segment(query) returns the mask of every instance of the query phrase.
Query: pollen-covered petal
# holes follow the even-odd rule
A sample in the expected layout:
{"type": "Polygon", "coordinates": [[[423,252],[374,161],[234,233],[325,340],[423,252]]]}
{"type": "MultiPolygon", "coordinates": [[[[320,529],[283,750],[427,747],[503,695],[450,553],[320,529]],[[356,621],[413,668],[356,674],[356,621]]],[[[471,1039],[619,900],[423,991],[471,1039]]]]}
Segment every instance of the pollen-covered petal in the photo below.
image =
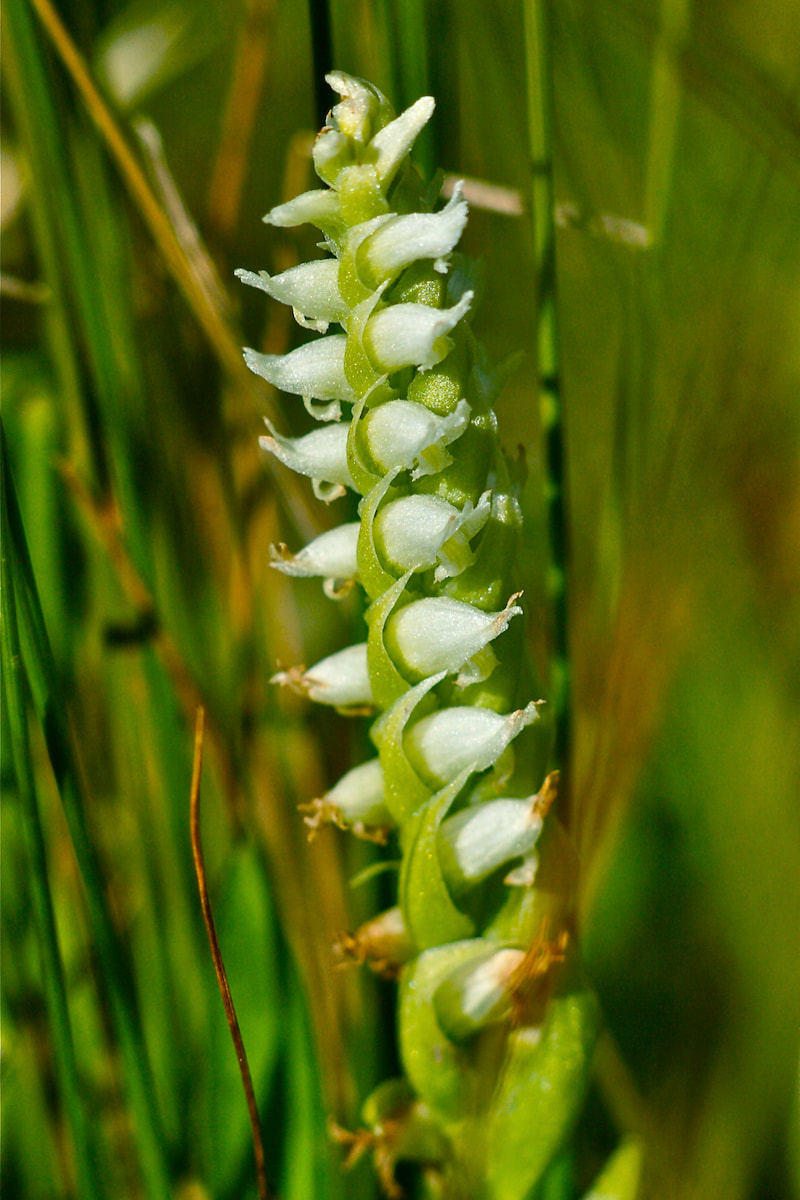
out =
{"type": "Polygon", "coordinates": [[[502,798],[470,806],[444,821],[439,830],[439,855],[449,886],[456,891],[479,882],[499,867],[515,858],[528,855],[533,848],[541,832],[543,821],[536,807],[536,795],[524,799],[502,798]]]}
{"type": "Polygon", "coordinates": [[[515,595],[503,611],[488,614],[470,604],[445,597],[424,598],[408,604],[391,615],[384,630],[384,644],[400,670],[414,682],[443,670],[451,673],[459,670],[476,654],[504,631],[513,617],[522,613],[522,609],[513,603],[515,595]]]}
{"type": "Polygon", "coordinates": [[[356,551],[360,526],[360,522],[350,522],[324,532],[293,556],[289,554],[285,546],[270,546],[271,566],[287,575],[295,577],[322,577],[337,580],[349,580],[355,577],[357,570],[357,560],[356,551]]]}
{"type": "Polygon", "coordinates": [[[279,301],[290,306],[305,318],[319,322],[341,322],[348,315],[349,309],[341,295],[338,285],[339,262],[331,257],[300,264],[272,277],[265,270],[256,273],[240,269],[233,272],[243,283],[258,288],[279,301]]]}
{"type": "Polygon", "coordinates": [[[461,195],[461,184],[458,183],[447,206],[438,213],[416,213],[384,219],[377,228],[364,239],[356,252],[356,263],[360,276],[369,287],[394,277],[410,264],[420,259],[440,259],[451,252],[460,238],[467,220],[467,206],[461,195]]]}
{"type": "Polygon", "coordinates": [[[354,402],[355,396],[346,378],[344,368],[344,356],[347,339],[345,334],[334,334],[311,341],[284,355],[264,354],[246,347],[244,357],[249,369],[282,391],[320,400],[334,400],[354,402]]]}
{"type": "Polygon", "coordinates": [[[407,366],[417,366],[424,370],[432,368],[448,354],[452,344],[447,335],[469,310],[474,296],[473,291],[466,291],[456,305],[448,309],[437,309],[425,304],[413,303],[400,303],[392,305],[375,314],[367,323],[363,337],[364,346],[375,364],[381,371],[392,372],[407,366]]]}
{"type": "Polygon", "coordinates": [[[310,223],[324,230],[338,225],[341,220],[340,204],[336,192],[326,188],[307,191],[287,202],[276,206],[262,218],[265,223],[278,227],[292,227],[306,223],[310,223]]]}
{"type": "Polygon", "coordinates": [[[522,729],[538,718],[537,705],[533,701],[524,708],[504,716],[485,708],[470,706],[443,709],[421,719],[405,734],[405,747],[408,758],[423,779],[431,785],[438,788],[453,780],[464,770],[482,771],[493,765],[501,754],[522,729]]]}
{"type": "Polygon", "coordinates": [[[289,438],[279,435],[267,420],[271,435],[259,438],[260,448],[273,454],[289,468],[318,482],[339,485],[336,495],[342,495],[344,486],[356,490],[347,462],[347,443],[348,425],[336,424],[313,430],[300,438],[289,438]]]}
{"type": "Polygon", "coordinates": [[[392,400],[370,411],[362,422],[361,428],[368,453],[379,470],[384,473],[397,468],[406,469],[414,467],[414,478],[440,470],[451,462],[453,458],[442,449],[464,433],[472,413],[466,400],[460,401],[454,412],[444,417],[437,416],[424,406],[410,401],[392,400]]]}
{"type": "Polygon", "coordinates": [[[421,98],[383,128],[372,139],[369,146],[377,152],[376,170],[379,181],[385,190],[405,156],[413,145],[416,138],[432,115],[435,107],[435,102],[432,97],[426,96],[421,98]]]}
{"type": "Polygon", "coordinates": [[[272,677],[271,682],[285,685],[305,694],[313,701],[341,708],[372,705],[372,694],[367,663],[367,643],[359,643],[327,657],[305,671],[294,669],[278,673],[272,677]]]}

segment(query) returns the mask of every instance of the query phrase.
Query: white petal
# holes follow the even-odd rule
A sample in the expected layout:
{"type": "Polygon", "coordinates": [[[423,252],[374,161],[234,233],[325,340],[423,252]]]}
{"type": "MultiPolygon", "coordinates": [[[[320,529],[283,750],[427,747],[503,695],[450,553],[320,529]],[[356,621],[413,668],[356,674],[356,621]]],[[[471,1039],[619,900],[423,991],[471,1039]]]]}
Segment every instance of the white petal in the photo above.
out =
{"type": "Polygon", "coordinates": [[[277,434],[271,424],[267,421],[272,436],[259,438],[261,448],[273,454],[289,468],[316,481],[337,485],[337,489],[329,498],[343,494],[343,487],[355,488],[347,462],[347,446],[348,424],[329,425],[298,438],[287,438],[277,434]]]}
{"type": "Polygon", "coordinates": [[[448,205],[438,213],[415,213],[382,220],[380,226],[363,241],[357,252],[356,260],[359,273],[366,276],[373,284],[393,277],[413,262],[422,259],[438,259],[450,253],[458,242],[467,220],[467,205],[461,198],[459,182],[448,205]]]}
{"type": "Polygon", "coordinates": [[[341,322],[348,314],[349,310],[342,297],[338,285],[339,263],[335,258],[317,260],[300,264],[272,277],[264,270],[258,274],[240,269],[234,273],[242,282],[260,289],[281,302],[288,305],[308,319],[323,322],[341,322]]]}
{"type": "Polygon", "coordinates": [[[329,530],[319,536],[293,556],[287,555],[285,547],[270,546],[271,566],[287,575],[297,577],[324,577],[336,580],[350,580],[357,574],[356,550],[360,526],[360,522],[351,522],[329,530]]]}
{"type": "Polygon", "coordinates": [[[422,777],[439,787],[454,779],[465,769],[480,771],[493,765],[505,749],[521,730],[538,717],[536,705],[533,701],[526,708],[504,716],[484,708],[469,706],[444,709],[423,718],[406,733],[405,746],[409,758],[422,777]]]}
{"type": "Polygon", "coordinates": [[[364,345],[374,362],[382,371],[391,372],[410,365],[418,366],[424,370],[432,368],[448,354],[452,344],[446,336],[469,310],[474,294],[468,290],[457,304],[448,309],[436,309],[424,304],[402,303],[392,305],[375,314],[367,323],[364,333],[364,345]]]}
{"type": "Polygon", "coordinates": [[[439,417],[424,406],[410,401],[397,400],[386,403],[370,411],[362,422],[363,434],[369,454],[381,472],[414,467],[414,478],[440,470],[451,462],[453,458],[442,449],[461,435],[469,422],[471,411],[466,401],[460,401],[454,412],[445,417],[439,417]]]}
{"type": "Polygon", "coordinates": [[[336,334],[311,341],[284,355],[263,354],[246,347],[244,357],[250,369],[282,391],[322,400],[355,401],[355,396],[346,378],[344,370],[344,355],[347,338],[345,334],[336,334]]]}
{"type": "Polygon", "coordinates": [[[433,114],[435,102],[431,96],[421,98],[377,133],[371,140],[370,146],[378,152],[376,167],[378,177],[384,189],[393,176],[403,159],[410,149],[419,133],[433,114]]]}
{"type": "Polygon", "coordinates": [[[522,613],[522,609],[510,601],[502,612],[486,613],[470,604],[444,597],[433,597],[412,602],[395,612],[387,622],[384,634],[386,646],[399,668],[414,681],[443,670],[449,673],[457,671],[470,659],[504,631],[513,617],[522,613]]]}

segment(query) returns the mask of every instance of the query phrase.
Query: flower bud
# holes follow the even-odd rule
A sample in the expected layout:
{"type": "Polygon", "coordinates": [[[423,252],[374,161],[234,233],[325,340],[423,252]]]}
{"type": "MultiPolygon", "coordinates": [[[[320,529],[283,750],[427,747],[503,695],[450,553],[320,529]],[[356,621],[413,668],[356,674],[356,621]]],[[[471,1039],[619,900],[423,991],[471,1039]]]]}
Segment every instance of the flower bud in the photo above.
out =
{"type": "Polygon", "coordinates": [[[312,479],[315,495],[326,502],[344,494],[344,487],[355,488],[347,460],[347,447],[348,425],[336,424],[317,429],[299,438],[288,438],[277,434],[270,422],[265,420],[272,436],[262,436],[258,441],[262,449],[273,454],[289,468],[312,479]]]}
{"type": "Polygon", "coordinates": [[[490,513],[490,492],[485,492],[475,507],[468,500],[461,511],[440,497],[423,494],[404,497],[390,502],[378,511],[373,527],[375,541],[382,558],[391,569],[402,573],[409,569],[423,570],[436,565],[435,582],[457,575],[473,562],[475,557],[469,546],[469,540],[485,525],[490,513]]]}
{"type": "Polygon", "coordinates": [[[453,780],[464,770],[481,771],[491,767],[518,733],[538,717],[537,702],[531,702],[525,708],[504,716],[485,708],[468,706],[443,709],[421,719],[405,734],[405,751],[414,768],[429,785],[438,788],[453,780]]]}
{"type": "Polygon", "coordinates": [[[452,458],[443,448],[461,435],[469,423],[471,411],[465,399],[460,401],[454,412],[444,417],[437,416],[422,405],[402,400],[391,400],[370,411],[362,421],[361,428],[368,453],[380,472],[385,473],[397,468],[405,469],[414,467],[411,477],[415,479],[441,470],[452,462],[452,458]]]}
{"type": "Polygon", "coordinates": [[[320,400],[338,400],[353,403],[355,396],[345,376],[344,359],[347,337],[343,334],[333,334],[307,343],[285,354],[280,355],[264,354],[248,348],[244,350],[245,361],[249,369],[282,391],[320,400]]]}
{"type": "Polygon", "coordinates": [[[502,798],[468,807],[445,820],[440,827],[438,844],[440,861],[448,885],[455,894],[477,883],[511,860],[529,854],[536,842],[542,829],[542,819],[536,808],[537,795],[524,799],[512,799],[502,798]]]}
{"type": "Polygon", "coordinates": [[[451,673],[459,670],[476,654],[504,631],[513,617],[522,613],[522,609],[513,603],[514,595],[503,611],[488,614],[470,604],[444,597],[427,598],[415,601],[396,611],[388,619],[384,633],[385,646],[400,670],[414,682],[443,670],[451,673]]]}
{"type": "Polygon", "coordinates": [[[340,293],[338,283],[339,263],[334,257],[300,264],[272,277],[265,270],[257,273],[239,269],[233,272],[244,284],[258,288],[279,301],[292,307],[296,318],[301,325],[325,334],[329,322],[342,322],[348,314],[349,310],[340,293]]]}
{"type": "Polygon", "coordinates": [[[373,699],[367,664],[367,643],[360,643],[328,656],[307,670],[296,668],[275,674],[270,681],[291,687],[295,690],[307,695],[312,701],[341,708],[362,707],[372,705],[373,699]]]}
{"type": "Polygon", "coordinates": [[[270,546],[270,566],[286,575],[296,577],[323,577],[333,585],[338,581],[348,581],[354,579],[357,573],[357,560],[356,553],[360,522],[351,522],[324,532],[293,556],[289,554],[287,547],[281,543],[278,547],[270,546]]]}
{"type": "Polygon", "coordinates": [[[453,1040],[458,1042],[466,1040],[488,1025],[505,1019],[511,1012],[514,988],[514,976],[526,956],[522,949],[502,948],[488,951],[475,962],[462,963],[437,989],[433,998],[437,1019],[444,1032],[453,1040]]]}
{"type": "Polygon", "coordinates": [[[412,303],[399,303],[388,306],[370,318],[365,328],[363,338],[364,346],[377,369],[389,373],[407,366],[417,366],[424,370],[433,367],[449,353],[453,343],[445,336],[460,321],[470,308],[474,295],[473,291],[466,291],[458,302],[449,309],[437,309],[426,304],[412,303]]]}
{"type": "Polygon", "coordinates": [[[378,89],[365,81],[337,70],[326,73],[325,80],[341,98],[332,108],[329,119],[334,129],[341,131],[346,137],[362,145],[368,141],[378,122],[392,113],[389,103],[378,89]]]}

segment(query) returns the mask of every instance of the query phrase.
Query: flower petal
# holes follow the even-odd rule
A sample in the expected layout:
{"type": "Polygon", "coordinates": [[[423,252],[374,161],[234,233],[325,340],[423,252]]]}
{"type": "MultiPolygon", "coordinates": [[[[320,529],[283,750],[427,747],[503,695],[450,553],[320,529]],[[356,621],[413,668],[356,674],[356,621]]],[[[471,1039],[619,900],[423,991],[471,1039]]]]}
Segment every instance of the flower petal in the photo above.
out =
{"type": "Polygon", "coordinates": [[[246,347],[244,351],[244,358],[250,369],[282,391],[320,400],[336,400],[353,402],[355,397],[344,373],[344,357],[347,338],[345,334],[334,334],[311,341],[284,355],[264,354],[246,347]]]}

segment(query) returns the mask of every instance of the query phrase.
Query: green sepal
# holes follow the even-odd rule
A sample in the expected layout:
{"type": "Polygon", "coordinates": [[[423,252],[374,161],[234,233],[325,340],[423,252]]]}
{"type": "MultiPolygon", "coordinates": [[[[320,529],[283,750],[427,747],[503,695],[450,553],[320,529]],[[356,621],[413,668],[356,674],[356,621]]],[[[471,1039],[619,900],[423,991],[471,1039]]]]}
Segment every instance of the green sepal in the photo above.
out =
{"type": "Polygon", "coordinates": [[[469,1055],[452,1043],[439,1026],[433,1005],[433,996],[440,984],[464,962],[474,955],[475,939],[469,939],[429,949],[418,956],[401,974],[398,1016],[400,1054],[407,1077],[420,1098],[446,1122],[456,1121],[472,1108],[480,1083],[469,1055]]]}
{"type": "Polygon", "coordinates": [[[379,752],[385,780],[385,803],[397,825],[401,826],[429,800],[432,791],[423,782],[412,766],[406,756],[403,744],[403,732],[411,716],[430,691],[443,679],[445,672],[430,677],[404,693],[372,726],[370,735],[379,752]]]}
{"type": "MultiPolygon", "coordinates": [[[[370,600],[378,600],[386,590],[395,584],[397,578],[386,570],[380,561],[374,539],[374,520],[380,506],[388,495],[394,480],[401,471],[398,467],[379,481],[365,497],[358,508],[361,521],[357,546],[357,558],[359,578],[370,600]]],[[[351,457],[348,450],[348,462],[351,457]]]]}
{"type": "Polygon", "coordinates": [[[405,850],[399,884],[399,900],[407,926],[417,947],[424,950],[470,936],[475,930],[474,922],[455,905],[443,876],[437,845],[439,828],[454,801],[473,772],[468,768],[429,799],[419,817],[410,843],[405,850]]]}
{"type": "Polygon", "coordinates": [[[506,580],[518,548],[522,524],[521,512],[516,498],[509,494],[497,493],[493,496],[491,514],[483,530],[478,548],[475,562],[460,575],[446,581],[441,590],[441,594],[469,603],[485,611],[492,611],[501,606],[508,587],[506,580]]]}
{"type": "Polygon", "coordinates": [[[399,672],[387,650],[384,639],[384,631],[386,622],[399,601],[413,573],[413,568],[397,580],[370,606],[365,615],[369,631],[367,642],[368,666],[373,698],[379,709],[386,710],[408,690],[408,682],[399,672]]]}
{"type": "Polygon", "coordinates": [[[374,164],[363,163],[345,167],[340,171],[336,180],[336,190],[339,198],[342,215],[346,225],[350,227],[391,211],[382,191],[374,164]]]}
{"type": "Polygon", "coordinates": [[[497,455],[496,419],[493,413],[473,410],[473,415],[468,426],[456,443],[452,443],[453,463],[438,473],[420,478],[415,485],[416,491],[436,495],[461,509],[467,501],[475,504],[486,487],[486,481],[492,461],[497,455]]]}
{"type": "Polygon", "coordinates": [[[444,307],[447,294],[447,278],[435,270],[429,259],[415,261],[407,267],[391,291],[389,302],[393,304],[398,303],[414,303],[425,304],[433,308],[440,309],[444,307]]]}
{"type": "MultiPolygon", "coordinates": [[[[360,494],[364,496],[372,490],[382,477],[371,470],[366,463],[362,451],[359,431],[360,423],[366,409],[376,401],[383,401],[395,398],[395,393],[386,383],[386,375],[377,378],[354,405],[347,435],[347,461],[351,476],[360,494]]],[[[392,480],[400,472],[395,471],[392,476],[392,480]]]]}
{"type": "Polygon", "coordinates": [[[508,1040],[506,1067],[489,1114],[487,1140],[487,1174],[488,1194],[491,1200],[526,1200],[567,1137],[581,1109],[589,1082],[591,1060],[599,1026],[599,1008],[595,996],[590,991],[580,990],[554,997],[550,1002],[542,1029],[526,1026],[511,1033],[508,1040]]]}
{"type": "MultiPolygon", "coordinates": [[[[345,323],[347,334],[344,356],[344,370],[346,378],[356,396],[365,397],[378,385],[385,381],[374,367],[363,345],[363,333],[368,320],[372,315],[381,298],[381,289],[362,300],[353,308],[345,323]]],[[[342,272],[340,268],[340,291],[342,288],[342,272]]],[[[345,297],[348,303],[350,298],[345,297]]]]}
{"type": "Polygon", "coordinates": [[[442,362],[425,372],[417,372],[408,389],[407,398],[414,402],[422,404],[437,415],[445,416],[454,411],[459,401],[465,394],[464,380],[467,375],[463,339],[458,336],[459,329],[453,331],[455,344],[453,349],[442,362]]]}

